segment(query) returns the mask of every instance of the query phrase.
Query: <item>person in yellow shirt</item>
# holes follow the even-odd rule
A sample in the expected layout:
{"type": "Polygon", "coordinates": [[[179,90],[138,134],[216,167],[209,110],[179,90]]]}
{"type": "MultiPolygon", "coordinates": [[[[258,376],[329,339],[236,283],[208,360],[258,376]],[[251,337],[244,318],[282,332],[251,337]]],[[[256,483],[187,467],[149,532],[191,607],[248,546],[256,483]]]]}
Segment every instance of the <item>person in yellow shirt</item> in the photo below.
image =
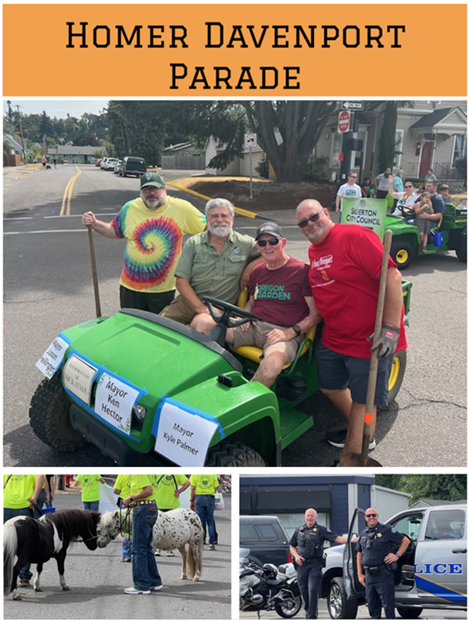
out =
{"type": "Polygon", "coordinates": [[[215,500],[215,493],[219,488],[219,484],[217,475],[205,474],[190,476],[191,492],[191,501],[195,507],[195,511],[201,520],[204,530],[207,524],[209,535],[209,550],[215,550],[216,534],[214,518],[215,500]]]}
{"type": "MultiPolygon", "coordinates": [[[[190,480],[184,475],[155,475],[156,485],[155,491],[156,493],[156,502],[159,511],[164,512],[176,509],[181,507],[181,503],[179,499],[180,495],[190,486],[190,480]]],[[[168,551],[165,556],[174,557],[174,553],[172,551],[168,551]]],[[[155,556],[160,556],[161,552],[157,549],[155,552],[155,556]]]]}
{"type": "Polygon", "coordinates": [[[152,475],[139,475],[129,474],[130,495],[123,500],[124,506],[133,508],[132,557],[132,568],[133,586],[123,590],[127,594],[149,594],[153,591],[161,590],[163,586],[152,548],[153,527],[157,519],[158,513],[153,486],[156,477],[152,475]]]}
{"type": "Polygon", "coordinates": [[[100,501],[99,483],[105,484],[105,480],[99,475],[78,474],[74,487],[75,486],[82,486],[82,494],[83,510],[99,511],[99,499],[100,501]]]}
{"type": "MultiPolygon", "coordinates": [[[[122,474],[117,477],[113,490],[114,494],[119,495],[119,507],[123,501],[123,499],[130,496],[131,492],[129,481],[129,475],[122,474]]],[[[122,553],[121,562],[131,562],[131,543],[128,535],[124,535],[122,547],[122,553]]]]}
{"type": "MultiPolygon", "coordinates": [[[[33,507],[37,504],[38,498],[44,483],[44,475],[26,475],[14,474],[12,475],[4,475],[3,480],[4,484],[3,488],[4,492],[3,501],[3,523],[17,516],[23,516],[34,517],[33,507]]],[[[19,583],[19,587],[26,587],[30,586],[30,580],[33,575],[30,569],[30,563],[27,563],[21,570],[19,575],[20,579],[19,583]]]]}

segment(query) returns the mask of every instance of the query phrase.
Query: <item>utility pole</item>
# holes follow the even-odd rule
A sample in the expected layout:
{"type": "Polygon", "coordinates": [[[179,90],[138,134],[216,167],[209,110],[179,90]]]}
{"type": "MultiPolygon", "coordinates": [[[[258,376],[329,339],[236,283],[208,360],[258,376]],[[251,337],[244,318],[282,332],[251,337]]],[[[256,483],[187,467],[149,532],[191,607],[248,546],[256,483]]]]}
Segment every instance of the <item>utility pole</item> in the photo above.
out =
{"type": "Polygon", "coordinates": [[[20,106],[16,105],[19,118],[19,123],[21,135],[23,152],[23,158],[26,164],[26,153],[25,142],[22,125],[20,111],[20,106]]]}

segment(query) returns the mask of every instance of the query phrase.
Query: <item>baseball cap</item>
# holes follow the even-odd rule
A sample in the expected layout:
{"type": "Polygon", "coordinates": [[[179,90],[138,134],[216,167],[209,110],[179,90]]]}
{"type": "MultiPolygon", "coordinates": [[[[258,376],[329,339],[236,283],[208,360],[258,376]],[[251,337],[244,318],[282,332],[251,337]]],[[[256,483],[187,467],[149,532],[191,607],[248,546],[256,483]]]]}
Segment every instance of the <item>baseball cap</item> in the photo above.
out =
{"type": "Polygon", "coordinates": [[[256,240],[263,234],[269,234],[275,237],[280,238],[284,238],[283,232],[279,225],[274,222],[267,222],[258,227],[256,234],[256,240]]]}
{"type": "Polygon", "coordinates": [[[140,183],[140,187],[141,189],[148,186],[153,186],[159,188],[165,187],[165,182],[163,178],[157,173],[153,173],[147,172],[141,176],[140,183]]]}

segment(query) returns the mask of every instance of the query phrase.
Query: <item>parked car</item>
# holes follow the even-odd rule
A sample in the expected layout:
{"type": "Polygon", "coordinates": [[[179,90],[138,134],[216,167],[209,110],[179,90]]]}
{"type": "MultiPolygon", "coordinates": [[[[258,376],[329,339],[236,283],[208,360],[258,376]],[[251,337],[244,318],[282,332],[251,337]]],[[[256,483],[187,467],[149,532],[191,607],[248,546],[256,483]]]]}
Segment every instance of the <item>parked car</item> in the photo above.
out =
{"type": "Polygon", "coordinates": [[[105,170],[114,170],[114,169],[117,164],[119,160],[116,158],[107,158],[104,167],[105,170]]]}
{"type": "Polygon", "coordinates": [[[97,167],[101,167],[100,166],[102,159],[100,158],[101,159],[97,159],[95,163],[96,168],[97,167]]]}
{"type": "Polygon", "coordinates": [[[146,163],[144,159],[139,157],[126,156],[123,160],[122,170],[120,174],[125,177],[128,176],[135,176],[138,178],[146,172],[147,168],[146,163]]]}
{"type": "MultiPolygon", "coordinates": [[[[395,598],[397,611],[402,618],[418,618],[424,609],[438,609],[467,610],[467,504],[448,504],[425,508],[413,508],[403,511],[385,522],[410,539],[410,544],[398,563],[398,568],[395,574],[395,598]]],[[[351,541],[364,528],[363,519],[358,522],[359,516],[365,512],[358,508],[353,516],[349,530],[347,544],[326,549],[326,561],[319,593],[321,597],[327,597],[330,617],[336,619],[342,618],[355,619],[359,605],[365,604],[365,589],[358,580],[356,562],[356,544],[351,541]]]]}
{"type": "Polygon", "coordinates": [[[119,175],[121,174],[122,166],[123,163],[122,160],[118,160],[118,162],[115,166],[113,171],[114,173],[119,175]]]}
{"type": "Polygon", "coordinates": [[[240,515],[240,547],[250,549],[249,559],[261,564],[271,563],[277,566],[291,561],[289,538],[282,524],[277,516],[271,515],[250,516],[240,515]]]}
{"type": "Polygon", "coordinates": [[[105,169],[105,165],[108,158],[109,157],[103,157],[100,162],[100,167],[101,169],[105,169]]]}

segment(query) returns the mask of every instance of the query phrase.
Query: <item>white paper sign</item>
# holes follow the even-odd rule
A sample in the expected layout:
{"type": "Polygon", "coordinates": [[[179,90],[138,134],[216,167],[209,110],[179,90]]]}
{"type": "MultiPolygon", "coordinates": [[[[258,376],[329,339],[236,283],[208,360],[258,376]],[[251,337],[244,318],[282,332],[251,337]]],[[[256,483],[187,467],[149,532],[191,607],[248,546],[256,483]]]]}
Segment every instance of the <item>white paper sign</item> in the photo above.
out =
{"type": "Polygon", "coordinates": [[[104,372],[99,381],[96,393],[95,408],[95,413],[104,420],[116,428],[129,435],[131,428],[131,417],[132,409],[139,395],[139,391],[118,379],[104,372]]]}
{"type": "Polygon", "coordinates": [[[62,362],[65,352],[69,345],[70,344],[63,339],[59,335],[52,343],[37,362],[36,367],[45,375],[47,379],[51,379],[55,372],[62,362]]]}
{"type": "Polygon", "coordinates": [[[90,404],[91,391],[94,377],[96,376],[97,369],[76,356],[72,354],[65,364],[62,377],[64,386],[77,397],[88,405],[90,404]]]}
{"type": "Polygon", "coordinates": [[[209,444],[218,426],[218,423],[190,413],[171,403],[166,402],[161,409],[158,431],[155,447],[155,451],[181,466],[189,466],[202,467],[204,464],[209,444]]]}

